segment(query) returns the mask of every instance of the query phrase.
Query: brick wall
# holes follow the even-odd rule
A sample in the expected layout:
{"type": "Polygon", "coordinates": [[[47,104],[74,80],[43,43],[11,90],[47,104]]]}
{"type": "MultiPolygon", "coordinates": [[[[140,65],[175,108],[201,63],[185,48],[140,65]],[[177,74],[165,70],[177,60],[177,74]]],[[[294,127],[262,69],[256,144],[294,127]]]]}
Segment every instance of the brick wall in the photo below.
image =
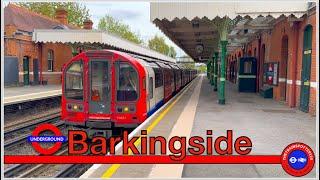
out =
{"type": "Polygon", "coordinates": [[[4,52],[5,56],[14,56],[18,57],[19,65],[19,82],[23,84],[23,59],[26,55],[29,59],[29,78],[30,82],[34,82],[33,67],[33,60],[38,58],[39,64],[39,72],[42,71],[43,76],[43,80],[48,82],[48,84],[57,84],[61,83],[61,71],[63,64],[70,60],[72,57],[72,50],[70,46],[64,44],[58,43],[46,43],[41,45],[35,44],[37,43],[32,42],[32,36],[25,34],[20,35],[13,33],[17,31],[14,26],[10,25],[5,27],[6,35],[4,42],[5,47],[4,52]],[[48,51],[49,49],[53,50],[54,58],[53,62],[54,62],[53,68],[54,68],[52,72],[48,70],[48,51]]]}
{"type": "MultiPolygon", "coordinates": [[[[296,84],[296,92],[297,93],[293,94],[292,87],[293,72],[296,71],[296,80],[300,81],[301,77],[302,66],[303,40],[303,34],[306,26],[311,24],[313,28],[312,37],[312,54],[311,71],[310,75],[312,84],[316,83],[316,15],[315,13],[308,15],[304,16],[298,27],[298,47],[295,51],[295,32],[294,27],[292,22],[289,22],[287,18],[280,18],[271,31],[266,31],[261,34],[261,47],[265,44],[265,62],[279,62],[279,81],[278,86],[273,87],[274,98],[275,100],[280,101],[280,100],[291,106],[300,107],[300,86],[296,84]],[[285,61],[285,56],[283,40],[286,36],[288,40],[288,45],[287,50],[288,54],[287,61],[285,61]],[[292,70],[292,63],[295,58],[297,59],[296,66],[292,70]],[[291,101],[292,97],[296,103],[291,105],[291,101]]],[[[316,87],[311,86],[310,90],[309,109],[309,114],[315,115],[316,111],[316,87]]],[[[255,47],[258,55],[259,41],[255,39],[245,46],[246,51],[246,55],[250,50],[254,57],[254,51],[255,47]]],[[[232,62],[232,58],[240,52],[243,57],[242,49],[238,48],[233,52],[229,52],[229,58],[232,62]]],[[[260,83],[262,80],[261,76],[263,72],[263,68],[260,68],[260,83]]],[[[258,58],[258,64],[259,60],[262,66],[263,62],[260,60],[262,57],[258,58]]]]}

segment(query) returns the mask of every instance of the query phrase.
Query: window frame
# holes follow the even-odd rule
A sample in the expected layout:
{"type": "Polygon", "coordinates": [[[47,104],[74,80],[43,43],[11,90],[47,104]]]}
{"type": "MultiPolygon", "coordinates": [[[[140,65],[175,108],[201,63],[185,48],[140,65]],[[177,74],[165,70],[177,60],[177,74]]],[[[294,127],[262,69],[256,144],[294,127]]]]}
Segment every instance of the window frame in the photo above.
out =
{"type": "Polygon", "coordinates": [[[243,67],[243,74],[252,74],[252,72],[253,62],[250,60],[246,60],[245,62],[244,60],[243,67]],[[247,68],[247,66],[249,66],[249,65],[246,64],[250,64],[250,68],[249,68],[250,72],[246,72],[247,68]]]}
{"type": "Polygon", "coordinates": [[[64,79],[64,86],[63,84],[64,90],[64,96],[66,99],[67,100],[82,102],[85,100],[84,90],[85,88],[84,81],[85,77],[84,70],[84,60],[82,59],[78,59],[80,60],[73,61],[69,64],[68,65],[65,69],[64,74],[65,74],[64,79]],[[74,99],[66,96],[66,92],[67,88],[66,87],[67,77],[67,73],[68,69],[75,63],[81,63],[82,65],[82,95],[83,95],[81,100],[77,99],[74,99]]]}
{"type": "Polygon", "coordinates": [[[54,65],[53,67],[54,63],[54,51],[52,49],[48,49],[47,58],[47,66],[48,64],[47,69],[48,72],[53,72],[54,70],[54,65]],[[49,63],[51,67],[51,69],[49,69],[49,68],[49,63]],[[49,59],[49,54],[51,54],[51,56],[49,59]],[[49,62],[50,60],[50,64],[49,62]]]}
{"type": "MultiPolygon", "coordinates": [[[[90,59],[89,63],[91,63],[88,66],[89,71],[88,76],[89,82],[88,86],[89,84],[89,100],[93,102],[103,102],[103,100],[97,101],[92,101],[92,85],[93,83],[92,78],[93,80],[92,75],[92,71],[93,73],[92,68],[93,68],[92,65],[93,62],[106,63],[107,63],[107,67],[109,71],[110,69],[110,64],[107,60],[103,59],[99,59],[101,58],[97,59],[90,59]]],[[[110,74],[108,74],[108,80],[107,78],[108,84],[107,84],[109,87],[109,91],[112,91],[111,90],[111,83],[110,78],[111,80],[110,74]]],[[[111,92],[108,92],[110,93],[107,95],[111,96],[111,92]]],[[[110,98],[112,97],[107,97],[110,98]]]]}
{"type": "Polygon", "coordinates": [[[154,94],[153,90],[154,80],[153,81],[154,78],[153,77],[149,77],[149,99],[153,99],[153,94],[154,94]]]}
{"type": "Polygon", "coordinates": [[[155,88],[158,88],[164,85],[164,77],[163,73],[164,74],[162,69],[158,67],[154,67],[151,69],[153,69],[155,76],[155,88]],[[155,70],[156,69],[158,70],[155,70]],[[159,75],[156,75],[157,74],[159,75]]]}
{"type": "Polygon", "coordinates": [[[132,103],[133,102],[137,102],[140,98],[140,88],[141,90],[140,83],[140,77],[139,73],[137,69],[131,62],[123,60],[119,60],[115,62],[115,81],[116,79],[115,88],[115,102],[120,103],[128,102],[132,103]],[[119,101],[118,98],[118,93],[119,79],[119,75],[120,65],[121,63],[125,63],[128,64],[134,69],[137,74],[137,82],[138,84],[136,92],[137,90],[137,98],[135,100],[129,101],[119,101]]]}

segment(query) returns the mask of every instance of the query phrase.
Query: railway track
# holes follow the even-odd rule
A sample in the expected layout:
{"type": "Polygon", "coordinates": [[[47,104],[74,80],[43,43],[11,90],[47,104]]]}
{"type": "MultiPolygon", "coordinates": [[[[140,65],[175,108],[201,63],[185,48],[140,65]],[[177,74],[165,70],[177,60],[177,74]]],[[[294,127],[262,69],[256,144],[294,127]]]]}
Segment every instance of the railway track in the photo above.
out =
{"type": "Polygon", "coordinates": [[[4,145],[5,149],[13,146],[17,144],[20,144],[27,140],[27,138],[30,134],[30,133],[34,128],[40,124],[47,123],[51,123],[57,126],[57,127],[61,127],[63,124],[63,122],[59,122],[60,116],[60,112],[56,112],[47,115],[40,118],[29,120],[21,124],[15,124],[7,126],[5,126],[4,137],[5,141],[4,145]]]}
{"type": "MultiPolygon", "coordinates": [[[[5,141],[4,146],[5,149],[12,147],[19,144],[23,143],[27,141],[28,136],[30,136],[29,132],[28,134],[21,135],[15,138],[5,141]]],[[[61,127],[65,124],[62,122],[58,122],[53,124],[57,127],[61,127]]]]}
{"type": "Polygon", "coordinates": [[[20,123],[11,124],[4,127],[5,130],[4,133],[5,136],[9,136],[8,135],[18,131],[27,130],[33,128],[38,125],[44,123],[51,123],[55,121],[57,121],[60,116],[60,112],[54,112],[39,118],[31,119],[23,122],[22,124],[20,123]]]}
{"type": "MultiPolygon", "coordinates": [[[[24,178],[33,177],[33,175],[45,170],[46,169],[53,165],[43,164],[36,164],[38,165],[30,164],[18,164],[13,166],[12,166],[4,170],[4,177],[9,178],[15,177],[20,178],[24,178]]],[[[57,153],[56,155],[63,155],[67,153],[68,153],[68,151],[67,144],[64,144],[62,150],[57,153]]]]}

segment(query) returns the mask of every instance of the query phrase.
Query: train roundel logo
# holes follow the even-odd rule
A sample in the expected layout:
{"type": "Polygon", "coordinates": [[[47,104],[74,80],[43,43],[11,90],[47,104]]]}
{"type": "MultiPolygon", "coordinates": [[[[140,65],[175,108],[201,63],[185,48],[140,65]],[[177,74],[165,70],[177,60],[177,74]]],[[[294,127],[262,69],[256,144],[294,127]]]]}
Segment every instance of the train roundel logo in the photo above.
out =
{"type": "Polygon", "coordinates": [[[313,169],[315,161],[315,157],[314,153],[310,147],[303,143],[297,142],[289,145],[283,150],[281,157],[281,164],[284,170],[290,175],[298,177],[303,176],[307,174],[313,169]]]}
{"type": "Polygon", "coordinates": [[[67,139],[66,137],[62,135],[61,131],[57,127],[52,124],[49,124],[45,123],[47,124],[42,124],[36,127],[32,133],[32,134],[33,135],[28,137],[28,141],[32,143],[32,145],[37,152],[42,155],[51,155],[58,151],[61,147],[63,142],[67,141],[67,139]],[[54,142],[54,145],[48,148],[45,148],[40,145],[40,142],[54,142]],[[49,131],[53,132],[54,136],[38,136],[45,131],[49,131]]]}

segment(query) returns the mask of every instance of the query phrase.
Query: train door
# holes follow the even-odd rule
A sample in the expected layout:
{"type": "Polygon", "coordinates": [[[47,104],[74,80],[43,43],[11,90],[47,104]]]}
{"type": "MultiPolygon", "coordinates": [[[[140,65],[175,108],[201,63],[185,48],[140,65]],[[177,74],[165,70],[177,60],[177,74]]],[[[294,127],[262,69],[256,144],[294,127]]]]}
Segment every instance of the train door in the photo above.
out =
{"type": "Polygon", "coordinates": [[[110,113],[110,104],[111,99],[110,90],[110,78],[111,74],[109,62],[103,59],[92,59],[89,64],[90,89],[89,91],[90,95],[89,104],[89,113],[101,113],[106,114],[110,113]]]}
{"type": "Polygon", "coordinates": [[[310,78],[311,62],[312,42],[312,26],[308,25],[310,26],[307,26],[304,32],[303,52],[302,66],[301,79],[301,83],[300,102],[300,110],[306,112],[310,111],[309,110],[309,106],[310,88],[310,78]]]}
{"type": "Polygon", "coordinates": [[[148,95],[147,97],[148,101],[147,106],[148,104],[148,110],[152,109],[156,104],[156,98],[154,97],[155,83],[155,75],[152,68],[148,67],[147,70],[148,74],[147,72],[147,87],[146,87],[148,90],[148,95]]]}

